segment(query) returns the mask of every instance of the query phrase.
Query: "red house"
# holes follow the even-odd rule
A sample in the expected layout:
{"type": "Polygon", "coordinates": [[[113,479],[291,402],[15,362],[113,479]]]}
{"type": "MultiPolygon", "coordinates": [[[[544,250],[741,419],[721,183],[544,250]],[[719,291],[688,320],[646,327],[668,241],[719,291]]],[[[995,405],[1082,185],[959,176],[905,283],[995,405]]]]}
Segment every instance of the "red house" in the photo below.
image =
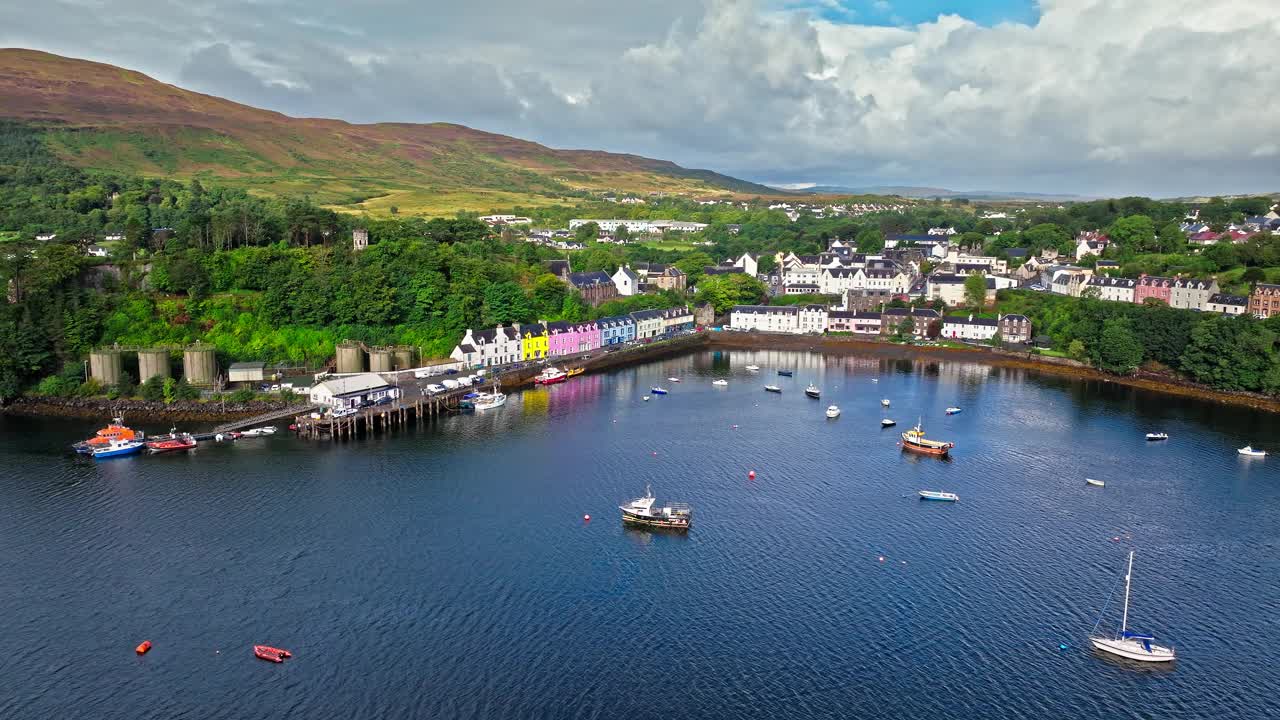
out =
{"type": "Polygon", "coordinates": [[[1140,276],[1134,290],[1134,303],[1142,305],[1147,298],[1155,298],[1161,300],[1164,304],[1169,305],[1171,300],[1171,295],[1174,279],[1162,277],[1148,276],[1144,274],[1140,276]]]}

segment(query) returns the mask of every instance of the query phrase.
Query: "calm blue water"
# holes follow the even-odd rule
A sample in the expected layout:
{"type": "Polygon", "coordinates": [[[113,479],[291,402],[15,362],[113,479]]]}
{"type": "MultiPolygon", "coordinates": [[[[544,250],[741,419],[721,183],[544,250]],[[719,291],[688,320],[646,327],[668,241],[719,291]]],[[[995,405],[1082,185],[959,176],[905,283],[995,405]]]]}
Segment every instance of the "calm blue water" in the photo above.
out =
{"type": "MultiPolygon", "coordinates": [[[[0,636],[0,718],[352,718],[1265,718],[1280,715],[1277,613],[1280,609],[1280,458],[1241,460],[1234,449],[1251,441],[1280,451],[1280,422],[1274,416],[984,366],[737,351],[694,355],[518,394],[501,410],[354,442],[302,441],[287,435],[203,447],[189,455],[93,462],[64,453],[92,424],[0,419],[0,636]],[[1173,670],[1134,669],[1093,655],[1084,642],[1132,547],[1137,549],[1132,624],[1176,645],[1181,658],[1173,670]],[[661,499],[693,503],[696,521],[687,537],[623,530],[615,508],[648,484],[661,499]],[[930,435],[958,443],[953,462],[904,455],[877,422],[887,413],[903,426],[921,416],[930,435]],[[253,659],[254,642],[290,648],[297,657],[280,666],[253,659]],[[922,503],[913,497],[920,487],[958,492],[958,505],[922,503]],[[1147,444],[1141,435],[1156,428],[1172,434],[1169,443],[1147,444]],[[639,397],[658,381],[672,393],[645,403],[639,397]],[[801,394],[810,378],[825,390],[820,403],[801,394]],[[822,416],[831,401],[844,408],[837,421],[822,416]],[[766,381],[785,386],[782,397],[761,392],[766,381]],[[132,652],[143,638],[155,644],[145,658],[132,652]],[[1084,477],[1106,479],[1106,489],[1086,488],[1084,477]],[[777,367],[795,368],[795,378],[777,378],[777,367]]],[[[1119,622],[1118,592],[1107,621],[1119,622]]]]}

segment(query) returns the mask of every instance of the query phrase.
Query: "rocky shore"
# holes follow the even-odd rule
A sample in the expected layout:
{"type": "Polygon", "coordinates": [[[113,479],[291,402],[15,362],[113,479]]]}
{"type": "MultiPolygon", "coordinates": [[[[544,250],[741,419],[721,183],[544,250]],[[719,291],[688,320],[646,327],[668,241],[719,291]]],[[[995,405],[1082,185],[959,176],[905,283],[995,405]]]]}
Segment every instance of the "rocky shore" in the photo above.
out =
{"type": "Polygon", "coordinates": [[[0,408],[0,412],[12,415],[100,419],[119,416],[169,422],[214,422],[248,418],[275,410],[287,408],[289,404],[283,401],[256,401],[244,403],[224,403],[181,401],[170,404],[133,399],[22,397],[0,408]]]}

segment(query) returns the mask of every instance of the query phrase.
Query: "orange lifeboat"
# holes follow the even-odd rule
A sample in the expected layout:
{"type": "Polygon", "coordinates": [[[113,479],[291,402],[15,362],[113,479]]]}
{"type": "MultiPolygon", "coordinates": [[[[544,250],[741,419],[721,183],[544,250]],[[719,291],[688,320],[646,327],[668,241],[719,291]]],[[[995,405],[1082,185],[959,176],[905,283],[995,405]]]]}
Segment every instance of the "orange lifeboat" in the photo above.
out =
{"type": "Polygon", "coordinates": [[[114,440],[133,440],[142,438],[142,434],[124,425],[122,417],[114,418],[105,428],[96,431],[95,436],[84,441],[77,443],[73,446],[79,453],[91,454],[93,449],[107,446],[114,440]]]}
{"type": "Polygon", "coordinates": [[[152,645],[151,641],[147,640],[146,639],[135,648],[136,654],[142,655],[146,653],[151,649],[152,645]]]}
{"type": "Polygon", "coordinates": [[[255,656],[261,659],[277,663],[281,663],[285,659],[292,657],[292,653],[286,650],[269,646],[259,645],[254,645],[253,649],[255,656]]]}

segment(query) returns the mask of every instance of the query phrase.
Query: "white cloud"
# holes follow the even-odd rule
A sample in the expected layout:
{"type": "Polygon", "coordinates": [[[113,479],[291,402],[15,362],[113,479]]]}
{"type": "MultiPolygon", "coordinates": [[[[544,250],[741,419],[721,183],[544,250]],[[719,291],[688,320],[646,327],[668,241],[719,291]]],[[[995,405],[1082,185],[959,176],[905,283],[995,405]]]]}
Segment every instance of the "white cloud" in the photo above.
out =
{"type": "Polygon", "coordinates": [[[355,12],[333,0],[278,0],[250,5],[222,0],[160,5],[140,0],[94,5],[52,0],[29,8],[0,7],[0,44],[34,47],[121,64],[200,90],[294,114],[338,116],[357,121],[454,121],[564,146],[636,152],[749,177],[788,182],[939,185],[953,187],[1152,194],[1280,189],[1274,158],[1280,4],[1240,0],[1041,0],[1038,23],[983,26],[952,14],[910,27],[878,27],[822,19],[794,3],[728,0],[595,3],[587,14],[575,0],[462,4],[383,0],[355,12]]]}

